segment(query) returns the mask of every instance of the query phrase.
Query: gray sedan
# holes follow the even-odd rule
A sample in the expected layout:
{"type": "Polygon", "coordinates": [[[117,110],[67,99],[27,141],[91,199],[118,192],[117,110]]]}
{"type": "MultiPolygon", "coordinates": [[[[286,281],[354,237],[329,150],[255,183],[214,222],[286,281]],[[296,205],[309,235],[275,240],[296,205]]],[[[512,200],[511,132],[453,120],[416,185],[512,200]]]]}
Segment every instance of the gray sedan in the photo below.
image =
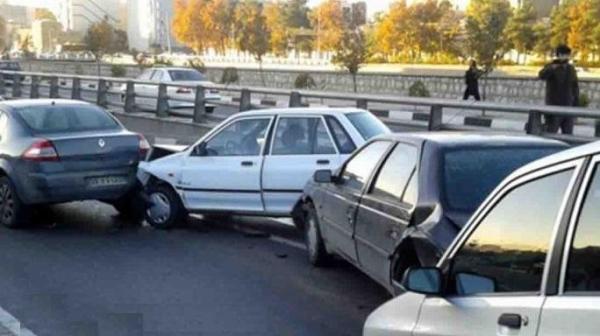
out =
{"type": "Polygon", "coordinates": [[[28,222],[29,210],[36,206],[82,200],[101,200],[114,205],[122,214],[138,220],[142,218],[140,211],[143,207],[138,205],[141,201],[136,196],[136,174],[138,162],[146,155],[149,145],[142,136],[128,131],[111,115],[97,106],[82,102],[66,100],[44,100],[17,100],[0,102],[0,223],[11,228],[19,227],[28,222]]]}

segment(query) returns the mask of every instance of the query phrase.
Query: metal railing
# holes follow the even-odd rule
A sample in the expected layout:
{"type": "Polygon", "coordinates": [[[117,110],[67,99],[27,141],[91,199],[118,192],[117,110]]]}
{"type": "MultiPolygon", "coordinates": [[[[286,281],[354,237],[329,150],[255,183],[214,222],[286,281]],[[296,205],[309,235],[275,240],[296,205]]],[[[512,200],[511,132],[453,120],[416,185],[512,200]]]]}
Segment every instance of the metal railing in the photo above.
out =
{"type": "MultiPolygon", "coordinates": [[[[481,127],[443,123],[444,110],[453,109],[472,111],[489,111],[526,116],[527,122],[523,129],[526,133],[556,138],[573,142],[588,142],[600,136],[600,110],[586,108],[516,104],[505,104],[486,102],[469,102],[445,99],[383,96],[379,95],[264,88],[217,85],[199,85],[191,88],[189,84],[161,83],[122,78],[84,76],[29,72],[0,71],[0,95],[9,98],[23,98],[23,86],[29,87],[29,98],[41,98],[40,88],[48,89],[47,98],[66,98],[91,101],[102,107],[120,107],[127,113],[138,112],[137,98],[148,98],[157,100],[153,112],[158,117],[183,116],[170,108],[169,101],[181,101],[191,103],[194,112],[187,116],[197,123],[205,121],[209,111],[206,104],[234,106],[240,111],[272,107],[253,103],[253,96],[277,96],[285,98],[289,107],[302,107],[306,99],[328,100],[349,102],[358,108],[367,109],[374,104],[418,107],[425,110],[418,119],[428,131],[445,130],[481,130],[481,127]],[[542,120],[542,115],[551,115],[567,117],[593,119],[594,137],[576,136],[572,134],[557,135],[545,133],[542,120]],[[206,96],[207,90],[216,90],[234,95],[232,102],[207,101],[206,96]],[[193,90],[194,98],[183,97],[168,93],[171,87],[193,90]],[[139,84],[156,88],[156,95],[143,94],[135,90],[139,84]],[[118,95],[120,99],[115,101],[108,99],[108,95],[118,95]],[[83,93],[93,93],[93,99],[86,98],[83,93]],[[124,85],[123,89],[115,89],[115,84],[124,85]],[[68,95],[60,95],[66,90],[70,91],[68,95]],[[88,83],[87,87],[81,83],[88,83]]],[[[399,122],[389,118],[389,111],[379,111],[378,116],[388,123],[410,123],[410,121],[399,122]]],[[[409,108],[400,112],[414,113],[409,108]]]]}

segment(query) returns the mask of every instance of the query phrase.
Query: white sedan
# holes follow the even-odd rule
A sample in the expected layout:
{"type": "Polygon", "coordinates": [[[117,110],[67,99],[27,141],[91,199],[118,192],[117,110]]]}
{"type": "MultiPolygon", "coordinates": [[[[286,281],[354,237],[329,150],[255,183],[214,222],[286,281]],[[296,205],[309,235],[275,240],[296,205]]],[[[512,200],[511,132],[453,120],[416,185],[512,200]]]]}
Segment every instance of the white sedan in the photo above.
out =
{"type": "MultiPolygon", "coordinates": [[[[190,108],[194,107],[195,91],[196,86],[201,85],[209,87],[215,84],[206,78],[204,74],[196,70],[188,68],[166,67],[164,68],[152,68],[144,70],[135,80],[146,82],[154,82],[157,84],[136,84],[135,87],[136,94],[154,97],[158,97],[158,84],[162,83],[169,84],[177,84],[186,85],[186,87],[179,87],[169,86],[167,89],[167,94],[171,99],[167,100],[170,108],[190,108]]],[[[221,99],[219,91],[215,89],[207,88],[205,91],[205,101],[217,101],[221,99]]],[[[136,99],[143,104],[156,104],[156,98],[140,97],[136,99]]],[[[214,111],[214,105],[208,104],[206,106],[208,112],[214,111]]],[[[124,98],[126,87],[124,84],[121,88],[121,92],[124,98]]]]}
{"type": "Polygon", "coordinates": [[[253,215],[298,218],[299,202],[305,184],[315,171],[321,169],[337,169],[355,149],[373,137],[390,131],[381,121],[367,111],[349,108],[291,108],[250,111],[237,114],[227,119],[191,146],[178,153],[140,164],[138,177],[145,186],[150,202],[146,220],[153,226],[159,228],[171,228],[191,212],[211,215],[253,215]]]}

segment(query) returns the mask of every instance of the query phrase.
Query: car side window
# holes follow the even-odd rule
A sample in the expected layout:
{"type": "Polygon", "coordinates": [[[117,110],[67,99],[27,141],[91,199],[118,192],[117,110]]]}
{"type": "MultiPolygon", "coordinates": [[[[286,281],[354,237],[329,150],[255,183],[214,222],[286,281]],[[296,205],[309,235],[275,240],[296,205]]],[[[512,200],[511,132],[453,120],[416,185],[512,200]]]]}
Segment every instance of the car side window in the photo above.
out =
{"type": "Polygon", "coordinates": [[[205,144],[204,156],[256,156],[260,155],[260,151],[264,143],[268,127],[270,123],[271,118],[254,118],[250,119],[243,119],[235,121],[221,130],[209,140],[205,144]]]}
{"type": "Polygon", "coordinates": [[[154,81],[159,82],[163,80],[163,71],[157,70],[151,75],[153,76],[149,79],[152,81],[154,81]]]}
{"type": "Polygon", "coordinates": [[[326,116],[326,121],[335,141],[338,148],[341,154],[349,154],[356,150],[356,146],[344,128],[339,121],[335,117],[331,116],[326,116]]]}
{"type": "Polygon", "coordinates": [[[564,287],[566,291],[577,292],[600,291],[600,265],[598,262],[600,255],[600,206],[600,164],[597,164],[594,169],[593,177],[586,193],[579,217],[578,216],[576,227],[570,249],[567,267],[566,281],[564,287]]]}
{"type": "Polygon", "coordinates": [[[357,190],[362,190],[365,184],[380,160],[390,146],[390,142],[384,141],[376,141],[359,150],[361,151],[351,158],[345,166],[341,176],[344,186],[357,190]]]}
{"type": "Polygon", "coordinates": [[[410,195],[406,200],[404,196],[407,189],[409,181],[415,172],[417,164],[417,148],[410,145],[399,143],[394,149],[383,165],[370,192],[373,196],[401,201],[412,205],[414,201],[415,184],[411,185],[410,195]]]}
{"type": "Polygon", "coordinates": [[[506,194],[486,215],[452,260],[450,276],[450,291],[460,295],[465,295],[512,292],[540,292],[542,277],[547,254],[550,247],[553,231],[570,181],[573,175],[573,168],[542,177],[518,186],[506,194]]]}
{"type": "Polygon", "coordinates": [[[335,148],[327,130],[323,122],[322,118],[318,117],[305,118],[301,117],[282,117],[279,120],[273,143],[273,147],[271,153],[273,155],[317,155],[336,154],[335,148]]]}

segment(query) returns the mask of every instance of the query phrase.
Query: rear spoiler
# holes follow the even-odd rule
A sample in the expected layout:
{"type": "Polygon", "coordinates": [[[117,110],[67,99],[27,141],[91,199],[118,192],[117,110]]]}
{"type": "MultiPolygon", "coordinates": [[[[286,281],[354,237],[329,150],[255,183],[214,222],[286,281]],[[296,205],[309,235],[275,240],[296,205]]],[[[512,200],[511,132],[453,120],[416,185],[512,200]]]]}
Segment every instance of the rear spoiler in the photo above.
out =
{"type": "Polygon", "coordinates": [[[180,152],[188,148],[188,146],[182,145],[155,144],[150,151],[145,161],[152,161],[166,156],[180,152]]]}

